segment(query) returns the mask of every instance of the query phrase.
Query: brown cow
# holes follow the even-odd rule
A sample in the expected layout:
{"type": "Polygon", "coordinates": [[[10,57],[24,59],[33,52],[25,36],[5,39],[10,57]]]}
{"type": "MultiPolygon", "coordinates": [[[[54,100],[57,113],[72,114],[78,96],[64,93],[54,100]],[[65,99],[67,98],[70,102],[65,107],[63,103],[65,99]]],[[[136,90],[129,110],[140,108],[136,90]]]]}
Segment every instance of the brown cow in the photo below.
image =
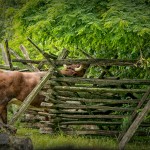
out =
{"type": "MultiPolygon", "coordinates": [[[[7,123],[7,119],[6,115],[7,113],[6,108],[8,103],[11,99],[15,98],[21,101],[23,101],[32,90],[39,82],[42,76],[44,76],[45,72],[27,72],[9,71],[0,71],[0,116],[2,120],[2,122],[7,123]]],[[[38,107],[39,107],[41,102],[43,101],[44,97],[42,96],[37,95],[37,96],[31,104],[32,105],[38,107]]]]}
{"type": "MultiPolygon", "coordinates": [[[[6,124],[7,122],[7,108],[8,102],[9,102],[14,98],[19,99],[17,100],[23,101],[32,90],[40,81],[40,79],[47,73],[45,72],[27,72],[9,71],[0,71],[0,116],[1,122],[6,124]]],[[[69,66],[64,65],[64,69],[60,70],[60,73],[66,76],[83,76],[85,72],[85,68],[81,65],[75,64],[77,65],[67,65],[69,66]]],[[[44,96],[38,95],[37,95],[31,104],[31,105],[39,108],[41,103],[44,99],[44,96]]]]}

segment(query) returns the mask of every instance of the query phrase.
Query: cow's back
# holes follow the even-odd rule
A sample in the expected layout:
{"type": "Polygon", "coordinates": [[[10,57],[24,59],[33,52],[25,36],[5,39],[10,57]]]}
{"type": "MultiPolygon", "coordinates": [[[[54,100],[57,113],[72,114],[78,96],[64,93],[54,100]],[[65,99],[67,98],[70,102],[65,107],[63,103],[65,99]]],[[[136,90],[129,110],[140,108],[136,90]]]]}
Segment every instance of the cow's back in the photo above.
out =
{"type": "Polygon", "coordinates": [[[0,71],[0,89],[1,99],[5,98],[5,97],[9,98],[13,98],[17,96],[18,92],[19,93],[21,88],[19,87],[21,86],[23,86],[19,84],[23,82],[23,77],[21,73],[16,71],[0,71]]]}

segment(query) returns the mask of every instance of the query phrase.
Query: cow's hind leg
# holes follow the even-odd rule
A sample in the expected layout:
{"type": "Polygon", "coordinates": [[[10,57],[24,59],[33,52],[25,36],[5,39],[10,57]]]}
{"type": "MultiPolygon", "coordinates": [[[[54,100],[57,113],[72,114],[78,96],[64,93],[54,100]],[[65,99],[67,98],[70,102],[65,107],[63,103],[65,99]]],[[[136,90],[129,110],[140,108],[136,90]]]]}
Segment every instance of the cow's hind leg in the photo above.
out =
{"type": "Polygon", "coordinates": [[[4,106],[4,107],[1,113],[1,119],[4,124],[7,124],[7,106],[4,106]]]}

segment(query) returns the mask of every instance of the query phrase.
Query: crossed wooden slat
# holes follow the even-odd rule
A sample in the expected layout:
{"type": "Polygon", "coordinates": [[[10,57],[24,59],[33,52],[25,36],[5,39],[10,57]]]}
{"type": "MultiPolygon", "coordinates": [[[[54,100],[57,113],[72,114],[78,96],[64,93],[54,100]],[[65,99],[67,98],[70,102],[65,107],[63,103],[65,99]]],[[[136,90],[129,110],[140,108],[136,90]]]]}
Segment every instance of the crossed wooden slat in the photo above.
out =
{"type": "MultiPolygon", "coordinates": [[[[141,112],[137,115],[127,130],[122,136],[122,137],[119,143],[119,150],[123,150],[124,149],[126,145],[132,137],[138,128],[139,126],[142,122],[144,118],[148,113],[150,109],[150,100],[148,100],[148,101],[145,105],[141,112]]],[[[144,102],[148,97],[150,93],[150,87],[145,94],[143,96],[141,100],[141,102],[144,102]]],[[[133,114],[135,117],[135,112],[133,114]]],[[[137,106],[138,108],[140,107],[138,106],[137,106]]],[[[137,109],[136,110],[137,112],[137,109]]]]}

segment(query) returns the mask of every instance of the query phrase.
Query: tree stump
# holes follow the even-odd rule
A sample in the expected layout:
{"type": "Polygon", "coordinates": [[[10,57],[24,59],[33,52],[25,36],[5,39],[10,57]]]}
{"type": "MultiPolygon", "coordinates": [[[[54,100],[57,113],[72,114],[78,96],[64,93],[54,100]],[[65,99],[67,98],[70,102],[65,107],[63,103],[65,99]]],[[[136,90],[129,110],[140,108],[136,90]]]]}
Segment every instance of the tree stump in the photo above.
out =
{"type": "Polygon", "coordinates": [[[5,149],[10,150],[33,150],[33,145],[31,139],[26,137],[25,138],[21,137],[12,136],[6,133],[0,133],[0,150],[7,150],[5,149]]]}

